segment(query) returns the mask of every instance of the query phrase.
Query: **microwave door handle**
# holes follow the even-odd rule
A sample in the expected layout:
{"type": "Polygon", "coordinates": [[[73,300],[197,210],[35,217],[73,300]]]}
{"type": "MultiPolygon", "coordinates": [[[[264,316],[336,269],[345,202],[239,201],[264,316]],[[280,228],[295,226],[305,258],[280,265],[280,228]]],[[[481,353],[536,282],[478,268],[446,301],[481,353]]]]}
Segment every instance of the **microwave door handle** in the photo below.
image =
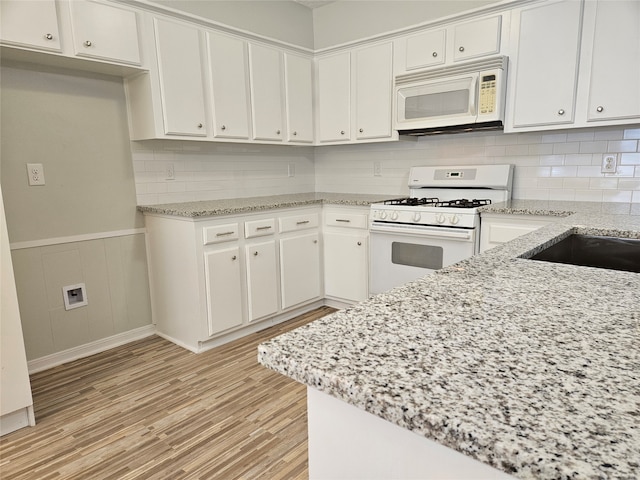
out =
{"type": "Polygon", "coordinates": [[[474,75],[471,79],[471,83],[469,101],[469,111],[471,115],[477,117],[479,108],[478,104],[479,92],[479,75],[474,75]]]}

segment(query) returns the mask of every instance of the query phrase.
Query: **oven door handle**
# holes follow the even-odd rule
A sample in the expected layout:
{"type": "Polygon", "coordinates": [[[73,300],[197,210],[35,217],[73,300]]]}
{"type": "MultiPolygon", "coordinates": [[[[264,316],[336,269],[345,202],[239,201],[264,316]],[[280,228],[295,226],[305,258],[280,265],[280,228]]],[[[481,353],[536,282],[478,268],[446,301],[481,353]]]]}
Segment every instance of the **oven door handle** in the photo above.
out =
{"type": "Polygon", "coordinates": [[[472,240],[473,232],[472,230],[448,228],[444,227],[422,227],[414,228],[410,227],[371,225],[370,230],[372,234],[376,233],[391,234],[405,234],[423,237],[426,238],[441,238],[463,240],[472,240]]]}

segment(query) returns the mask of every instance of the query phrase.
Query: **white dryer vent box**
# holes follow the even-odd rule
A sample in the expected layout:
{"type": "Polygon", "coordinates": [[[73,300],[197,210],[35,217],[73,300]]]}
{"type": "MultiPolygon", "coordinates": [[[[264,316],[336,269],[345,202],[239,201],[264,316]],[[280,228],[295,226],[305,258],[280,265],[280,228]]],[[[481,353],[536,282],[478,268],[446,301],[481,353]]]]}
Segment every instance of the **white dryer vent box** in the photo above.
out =
{"type": "Polygon", "coordinates": [[[88,301],[86,293],[86,288],[84,283],[74,285],[66,286],[62,287],[65,310],[69,310],[87,305],[88,301]]]}

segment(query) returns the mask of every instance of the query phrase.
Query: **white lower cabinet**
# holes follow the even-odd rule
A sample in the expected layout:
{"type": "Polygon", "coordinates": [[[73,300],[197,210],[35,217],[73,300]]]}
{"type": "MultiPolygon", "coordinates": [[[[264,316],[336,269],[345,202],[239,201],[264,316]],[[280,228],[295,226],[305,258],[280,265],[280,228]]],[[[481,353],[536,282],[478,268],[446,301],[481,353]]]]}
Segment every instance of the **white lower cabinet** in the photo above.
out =
{"type": "Polygon", "coordinates": [[[214,335],[242,325],[243,321],[243,315],[241,261],[240,248],[236,245],[224,249],[205,252],[204,257],[206,290],[208,330],[209,335],[214,335]]]}
{"type": "Polygon", "coordinates": [[[280,260],[282,308],[285,309],[319,297],[321,293],[321,275],[319,234],[316,232],[307,234],[298,235],[280,240],[280,260]]]}
{"type": "Polygon", "coordinates": [[[368,208],[342,207],[332,207],[326,209],[324,213],[323,241],[324,253],[324,281],[325,297],[344,303],[350,303],[367,300],[369,294],[368,289],[369,263],[368,242],[369,238],[368,225],[368,208]]]}
{"type": "Polygon", "coordinates": [[[276,252],[276,243],[273,239],[259,243],[253,243],[245,247],[246,251],[247,288],[248,298],[248,314],[250,322],[258,320],[278,312],[278,283],[277,279],[278,275],[276,252]]]}
{"type": "Polygon", "coordinates": [[[480,253],[489,249],[507,242],[538,229],[552,222],[554,217],[535,215],[490,214],[489,214],[482,213],[481,218],[480,241],[480,253]]]}
{"type": "Polygon", "coordinates": [[[151,214],[145,216],[153,314],[158,334],[194,352],[200,352],[293,317],[320,305],[323,297],[319,223],[320,207],[285,209],[239,216],[226,216],[195,219],[151,214]]]}

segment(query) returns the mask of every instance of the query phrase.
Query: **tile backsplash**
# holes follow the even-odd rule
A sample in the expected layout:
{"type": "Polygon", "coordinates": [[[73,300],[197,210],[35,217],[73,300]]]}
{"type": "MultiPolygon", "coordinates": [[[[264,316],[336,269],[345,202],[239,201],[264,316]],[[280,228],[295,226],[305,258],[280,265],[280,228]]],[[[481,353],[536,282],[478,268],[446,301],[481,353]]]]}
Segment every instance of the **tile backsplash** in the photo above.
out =
{"type": "Polygon", "coordinates": [[[510,163],[515,164],[513,198],[524,199],[572,200],[640,203],[640,124],[624,128],[605,127],[588,129],[508,134],[489,132],[425,137],[394,142],[336,146],[304,147],[172,141],[131,142],[138,204],[152,204],[316,191],[407,195],[408,168],[416,165],[510,163]],[[618,165],[616,173],[601,173],[602,156],[607,153],[617,154],[618,165]],[[166,180],[168,165],[173,165],[176,179],[166,180]],[[373,175],[376,162],[380,164],[380,176],[373,175]]]}

